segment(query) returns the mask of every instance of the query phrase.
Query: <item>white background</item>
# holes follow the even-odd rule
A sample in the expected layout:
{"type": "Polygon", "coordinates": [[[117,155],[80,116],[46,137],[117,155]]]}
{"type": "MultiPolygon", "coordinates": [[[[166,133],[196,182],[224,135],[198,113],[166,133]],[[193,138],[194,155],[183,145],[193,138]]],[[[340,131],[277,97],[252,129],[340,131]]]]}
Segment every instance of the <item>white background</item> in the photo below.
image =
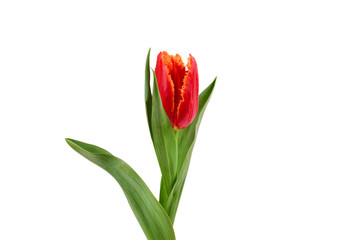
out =
{"type": "Polygon", "coordinates": [[[158,197],[160,173],[148,131],[144,103],[144,68],[147,51],[152,46],[151,65],[154,69],[156,56],[163,49],[172,54],[180,53],[185,59],[190,52],[198,61],[201,91],[218,75],[218,81],[203,119],[174,227],[178,240],[208,239],[275,240],[310,239],[360,239],[360,8],[357,1],[92,1],[10,1],[2,0],[0,7],[0,240],[46,239],[77,240],[146,239],[116,181],[104,171],[73,151],[63,139],[69,137],[101,146],[130,164],[158,197]]]}

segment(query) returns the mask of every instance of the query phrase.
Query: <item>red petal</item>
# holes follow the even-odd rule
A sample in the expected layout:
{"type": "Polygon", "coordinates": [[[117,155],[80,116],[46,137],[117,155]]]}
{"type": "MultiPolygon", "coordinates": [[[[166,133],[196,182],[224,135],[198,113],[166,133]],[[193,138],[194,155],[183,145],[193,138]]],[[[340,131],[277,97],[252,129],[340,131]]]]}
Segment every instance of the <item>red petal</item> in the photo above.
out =
{"type": "Polygon", "coordinates": [[[174,100],[175,92],[173,80],[171,78],[171,71],[173,67],[172,58],[167,52],[160,52],[157,58],[157,62],[155,70],[155,74],[157,79],[157,83],[159,88],[160,95],[163,106],[168,116],[173,127],[175,126],[175,120],[174,113],[175,109],[174,100]]]}
{"type": "Polygon", "coordinates": [[[183,81],[183,85],[180,91],[181,93],[181,99],[177,107],[177,111],[176,126],[179,129],[185,128],[193,121],[196,116],[198,110],[199,98],[199,78],[198,73],[197,64],[194,58],[190,55],[188,59],[187,67],[188,69],[183,81]]]}
{"type": "MultiPolygon", "coordinates": [[[[174,85],[175,94],[174,99],[174,106],[176,110],[182,98],[181,93],[181,89],[183,85],[184,79],[186,72],[184,64],[180,55],[176,54],[175,56],[172,56],[172,60],[173,66],[171,73],[171,77],[173,81],[174,85]]],[[[174,117],[177,122],[177,112],[175,109],[174,113],[174,117]]],[[[175,122],[175,125],[177,125],[176,122],[175,122]]]]}

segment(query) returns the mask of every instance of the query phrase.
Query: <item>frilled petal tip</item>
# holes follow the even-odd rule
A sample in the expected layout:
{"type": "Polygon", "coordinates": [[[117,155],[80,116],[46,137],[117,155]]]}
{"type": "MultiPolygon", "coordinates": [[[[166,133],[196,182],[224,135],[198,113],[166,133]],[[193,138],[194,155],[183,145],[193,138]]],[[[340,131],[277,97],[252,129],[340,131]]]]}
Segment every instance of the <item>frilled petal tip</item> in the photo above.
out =
{"type": "Polygon", "coordinates": [[[198,110],[199,96],[199,81],[197,64],[194,58],[190,53],[186,67],[183,62],[180,55],[177,54],[173,56],[164,51],[159,53],[155,70],[156,77],[163,106],[174,129],[182,129],[187,127],[195,118],[198,110]]]}

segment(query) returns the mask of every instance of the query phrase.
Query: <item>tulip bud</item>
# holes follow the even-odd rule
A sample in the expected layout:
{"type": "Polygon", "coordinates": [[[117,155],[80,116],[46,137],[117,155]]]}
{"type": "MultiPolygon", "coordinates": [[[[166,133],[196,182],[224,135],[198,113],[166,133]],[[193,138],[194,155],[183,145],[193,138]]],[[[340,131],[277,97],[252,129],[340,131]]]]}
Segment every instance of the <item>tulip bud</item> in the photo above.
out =
{"type": "Polygon", "coordinates": [[[194,58],[190,53],[186,67],[185,66],[180,55],[176,54],[175,56],[170,55],[164,51],[159,53],[155,70],[156,78],[163,107],[174,129],[182,129],[187,127],[195,118],[198,110],[199,100],[199,81],[197,64],[194,58]]]}

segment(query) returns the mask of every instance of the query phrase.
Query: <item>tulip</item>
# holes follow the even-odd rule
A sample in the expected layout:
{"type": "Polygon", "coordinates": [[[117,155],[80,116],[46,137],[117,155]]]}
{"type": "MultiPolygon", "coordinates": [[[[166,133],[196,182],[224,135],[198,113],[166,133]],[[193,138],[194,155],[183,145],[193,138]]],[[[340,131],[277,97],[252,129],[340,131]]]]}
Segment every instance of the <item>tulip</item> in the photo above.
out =
{"type": "Polygon", "coordinates": [[[185,66],[180,55],[176,54],[175,56],[170,55],[164,51],[159,53],[155,70],[155,74],[163,107],[171,123],[174,130],[186,128],[193,121],[197,114],[199,102],[199,81],[197,65],[194,57],[190,54],[189,55],[187,65],[185,66]]]}
{"type": "Polygon", "coordinates": [[[115,178],[122,189],[136,217],[148,240],[176,240],[173,225],[184,185],[189,167],[192,152],[202,118],[216,82],[216,78],[199,96],[197,63],[190,54],[186,67],[179,55],[172,56],[166,52],[162,52],[158,55],[156,67],[153,92],[150,91],[150,49],[146,60],[145,71],[145,103],[149,128],[161,172],[160,196],[158,201],[139,175],[125,162],[104,149],[94,145],[71,139],[66,139],[67,143],[78,153],[105,170],[115,178]],[[186,128],[183,132],[175,130],[186,128]]]}

